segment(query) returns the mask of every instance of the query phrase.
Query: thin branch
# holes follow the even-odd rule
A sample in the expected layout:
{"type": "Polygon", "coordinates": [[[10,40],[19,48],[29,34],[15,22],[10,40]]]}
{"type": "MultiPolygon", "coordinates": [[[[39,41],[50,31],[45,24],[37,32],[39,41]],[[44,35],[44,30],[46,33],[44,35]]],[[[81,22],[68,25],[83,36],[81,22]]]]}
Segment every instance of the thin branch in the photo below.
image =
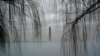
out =
{"type": "Polygon", "coordinates": [[[83,6],[86,6],[84,7],[89,8],[85,5],[84,0],[82,0],[83,4],[82,2],[83,6]]]}
{"type": "Polygon", "coordinates": [[[80,16],[76,17],[76,18],[73,24],[74,26],[77,22],[78,24],[78,22],[81,18],[87,14],[96,10],[96,9],[92,11],[89,11],[96,6],[96,5],[100,3],[100,1],[98,1],[85,10],[85,12],[83,12],[80,16]]]}

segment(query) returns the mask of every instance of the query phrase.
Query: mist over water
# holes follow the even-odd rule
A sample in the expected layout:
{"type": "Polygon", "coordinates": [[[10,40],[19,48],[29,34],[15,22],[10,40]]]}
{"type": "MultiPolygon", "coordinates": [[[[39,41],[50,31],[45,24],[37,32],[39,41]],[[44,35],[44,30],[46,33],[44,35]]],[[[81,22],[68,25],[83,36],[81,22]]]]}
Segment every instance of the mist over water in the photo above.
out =
{"type": "Polygon", "coordinates": [[[91,11],[100,6],[100,5],[97,4],[95,7],[92,6],[91,5],[96,3],[98,0],[94,1],[90,0],[52,0],[10,0],[1,0],[0,3],[0,56],[100,56],[100,40],[99,42],[100,38],[100,27],[99,22],[100,22],[99,18],[100,18],[99,12],[100,10],[98,9],[92,12],[91,11]],[[85,12],[88,12],[88,13],[84,15],[85,12]],[[79,20],[78,21],[75,19],[79,18],[79,20]],[[88,8],[90,8],[92,9],[88,9],[88,8]],[[94,7],[92,8],[90,7],[94,7]],[[89,13],[90,12],[92,13],[89,13]]]}

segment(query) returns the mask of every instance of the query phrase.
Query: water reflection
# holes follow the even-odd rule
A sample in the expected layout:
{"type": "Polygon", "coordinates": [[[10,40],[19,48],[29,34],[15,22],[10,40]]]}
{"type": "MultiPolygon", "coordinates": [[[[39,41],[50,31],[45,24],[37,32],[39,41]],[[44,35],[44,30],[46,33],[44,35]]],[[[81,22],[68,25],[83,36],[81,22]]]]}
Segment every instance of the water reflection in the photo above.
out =
{"type": "Polygon", "coordinates": [[[87,42],[86,51],[84,47],[83,41],[78,42],[77,44],[78,48],[75,50],[77,50],[76,54],[74,51],[74,47],[72,42],[70,41],[71,42],[67,42],[63,40],[61,44],[62,48],[63,49],[61,49],[63,54],[61,55],[66,56],[75,56],[75,54],[78,56],[100,56],[100,52],[99,54],[100,50],[100,46],[99,48],[100,44],[100,42],[96,42],[92,41],[93,42],[89,41],[87,42]]]}
{"type": "Polygon", "coordinates": [[[0,56],[60,56],[60,43],[55,43],[51,42],[45,43],[30,43],[22,42],[24,43],[17,42],[15,43],[6,43],[5,45],[5,49],[2,45],[2,47],[0,47],[0,56]]]}
{"type": "MultiPolygon", "coordinates": [[[[5,43],[5,45],[2,45],[1,43],[0,48],[0,56],[74,56],[74,51],[72,50],[74,50],[71,45],[72,45],[71,42],[67,42],[67,43],[63,41],[62,43],[53,42],[39,43],[25,42],[21,42],[9,43],[5,43]]],[[[81,43],[83,42],[78,43],[78,45],[81,47],[79,48],[78,49],[77,55],[79,55],[84,54],[81,56],[100,56],[100,52],[99,54],[100,50],[100,46],[99,48],[100,45],[100,42],[88,42],[87,45],[87,50],[86,55],[83,53],[84,51],[82,44],[79,44],[81,43]],[[82,51],[79,51],[80,50],[82,51]]]]}
{"type": "Polygon", "coordinates": [[[4,43],[0,43],[0,56],[5,56],[5,44],[4,43]]]}

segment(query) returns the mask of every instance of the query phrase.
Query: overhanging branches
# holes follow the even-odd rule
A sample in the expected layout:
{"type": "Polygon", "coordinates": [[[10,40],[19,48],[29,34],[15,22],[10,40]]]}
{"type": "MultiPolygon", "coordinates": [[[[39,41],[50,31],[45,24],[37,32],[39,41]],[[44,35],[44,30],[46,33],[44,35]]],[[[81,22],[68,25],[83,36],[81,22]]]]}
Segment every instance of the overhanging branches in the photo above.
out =
{"type": "Polygon", "coordinates": [[[74,21],[75,22],[71,22],[73,27],[74,26],[76,25],[74,24],[77,24],[79,20],[87,14],[92,12],[99,8],[100,8],[100,7],[98,7],[94,9],[93,8],[98,4],[100,4],[100,0],[97,1],[97,2],[93,4],[88,8],[80,15],[77,17],[76,18],[74,21]]]}

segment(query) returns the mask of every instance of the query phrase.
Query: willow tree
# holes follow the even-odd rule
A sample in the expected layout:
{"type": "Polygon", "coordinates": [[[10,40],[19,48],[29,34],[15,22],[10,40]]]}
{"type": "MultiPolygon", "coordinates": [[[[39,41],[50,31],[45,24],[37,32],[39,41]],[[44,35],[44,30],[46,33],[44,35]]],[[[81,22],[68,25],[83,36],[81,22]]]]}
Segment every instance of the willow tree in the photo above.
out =
{"type": "MultiPolygon", "coordinates": [[[[100,3],[100,0],[94,0],[96,1],[92,0],[69,0],[71,1],[67,0],[68,3],[65,4],[66,8],[66,13],[65,11],[66,15],[66,24],[64,30],[65,31],[63,35],[62,40],[64,43],[63,47],[64,46],[65,46],[64,49],[65,49],[64,52],[65,55],[63,56],[91,56],[91,55],[95,56],[96,54],[99,55],[93,50],[94,48],[93,43],[97,43],[98,41],[99,40],[100,40],[98,37],[99,35],[98,36],[99,32],[98,30],[99,28],[97,27],[100,27],[99,24],[100,20],[99,22],[99,12],[98,14],[99,10],[100,6],[99,7],[100,3]],[[93,48],[91,52],[89,48],[89,47],[93,48]],[[89,53],[93,52],[92,53],[92,54],[89,53]]],[[[64,3],[64,0],[63,1],[64,3]]]]}
{"type": "MultiPolygon", "coordinates": [[[[27,31],[28,25],[28,24],[32,24],[30,25],[34,27],[30,28],[33,30],[30,30],[34,32],[35,33],[31,33],[33,39],[38,38],[36,37],[41,38],[40,34],[41,36],[41,27],[40,16],[39,12],[40,10],[39,6],[40,6],[38,3],[33,0],[1,0],[0,3],[0,34],[1,32],[0,37],[0,41],[4,42],[7,41],[9,42],[10,40],[10,42],[15,41],[27,41],[28,37],[30,37],[27,33],[28,29],[27,31]],[[30,23],[28,20],[28,19],[32,21],[30,23]]],[[[28,41],[30,41],[29,39],[28,41]]]]}

